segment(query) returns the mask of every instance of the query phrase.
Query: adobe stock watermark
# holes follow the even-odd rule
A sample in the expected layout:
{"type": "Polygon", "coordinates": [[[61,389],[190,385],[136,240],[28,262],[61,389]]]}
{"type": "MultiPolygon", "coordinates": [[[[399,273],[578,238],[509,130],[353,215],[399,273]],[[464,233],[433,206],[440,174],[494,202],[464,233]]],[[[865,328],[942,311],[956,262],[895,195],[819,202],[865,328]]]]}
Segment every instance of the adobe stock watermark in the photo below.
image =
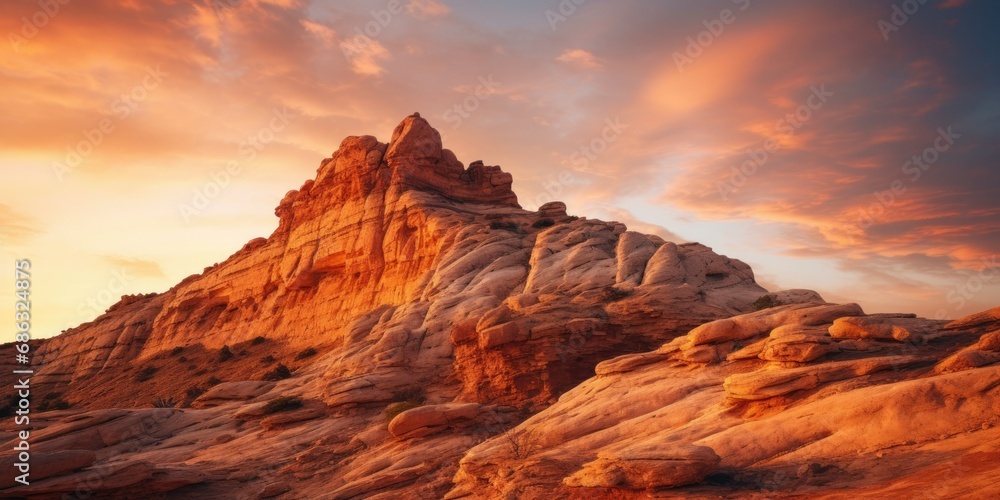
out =
{"type": "MultiPolygon", "coordinates": [[[[685,66],[692,64],[694,60],[702,56],[707,48],[724,33],[726,26],[733,24],[736,20],[736,14],[732,9],[724,8],[715,18],[701,21],[705,29],[692,36],[686,38],[687,44],[682,51],[674,51],[672,56],[679,72],[683,72],[685,66]]],[[[739,11],[745,11],[750,5],[750,0],[732,0],[732,3],[739,6],[739,11]]]]}
{"type": "Polygon", "coordinates": [[[621,122],[621,118],[617,115],[613,120],[609,117],[604,119],[604,126],[599,135],[582,145],[570,155],[569,160],[574,169],[581,172],[597,173],[590,169],[591,162],[597,160],[598,156],[602,154],[616,141],[620,138],[622,134],[629,126],[621,122]]]}
{"type": "Polygon", "coordinates": [[[8,33],[8,39],[15,52],[20,53],[21,48],[38,35],[42,29],[48,25],[61,11],[63,6],[67,5],[72,0],[38,0],[37,4],[40,8],[29,17],[24,15],[21,19],[21,29],[19,34],[12,31],[8,33]]]}
{"type": "Polygon", "coordinates": [[[891,13],[888,20],[883,19],[879,19],[876,24],[884,40],[888,41],[891,33],[899,31],[901,27],[909,21],[911,16],[915,15],[922,5],[926,4],[928,0],[904,0],[901,5],[893,4],[891,8],[891,13]]]}
{"type": "Polygon", "coordinates": [[[547,177],[542,183],[543,188],[545,192],[538,195],[532,200],[537,207],[540,207],[546,203],[553,201],[557,201],[559,196],[563,193],[565,188],[576,183],[576,177],[572,171],[564,169],[559,171],[556,175],[547,177]]]}
{"type": "Polygon", "coordinates": [[[547,9],[544,14],[552,30],[555,31],[559,23],[564,22],[570,17],[577,13],[580,6],[586,3],[589,0],[560,0],[555,9],[547,9]]]}
{"type": "MultiPolygon", "coordinates": [[[[781,148],[781,141],[769,136],[760,147],[746,151],[747,159],[738,166],[731,166],[731,175],[726,182],[717,182],[717,190],[724,201],[728,199],[729,195],[739,189],[768,162],[772,155],[781,148]]],[[[819,111],[835,93],[826,89],[823,83],[818,87],[814,85],[810,87],[810,93],[805,102],[779,120],[775,124],[775,132],[785,139],[789,138],[806,123],[813,118],[815,112],[819,111]]]]}
{"type": "Polygon", "coordinates": [[[66,147],[66,154],[63,161],[53,161],[51,167],[58,181],[63,181],[66,175],[72,172],[82,164],[88,156],[92,154],[117,127],[116,118],[119,123],[130,117],[149,96],[151,92],[161,84],[168,73],[164,72],[159,65],[154,68],[150,66],[146,66],[146,73],[139,84],[134,85],[128,92],[123,93],[109,104],[109,109],[112,115],[100,119],[94,127],[81,130],[82,139],[76,143],[66,147]]]}
{"type": "Polygon", "coordinates": [[[240,143],[237,149],[239,159],[230,160],[225,167],[209,173],[210,181],[200,186],[192,189],[192,196],[189,202],[178,205],[178,210],[185,223],[190,223],[193,217],[200,215],[231,183],[233,179],[243,172],[243,167],[253,161],[269,144],[275,140],[278,134],[286,129],[293,119],[298,117],[286,107],[272,109],[272,115],[267,126],[263,127],[240,143]]]}
{"type": "MultiPolygon", "coordinates": [[[[953,131],[951,126],[944,128],[937,128],[937,135],[930,146],[903,163],[901,170],[911,183],[916,183],[934,164],[940,160],[942,154],[948,151],[962,135],[953,131]]],[[[868,229],[878,221],[897,200],[901,196],[907,192],[908,188],[902,179],[894,179],[886,190],[873,192],[875,200],[868,207],[859,211],[857,227],[861,229],[868,229]]]]}
{"type": "Polygon", "coordinates": [[[460,103],[456,103],[442,114],[442,118],[447,122],[452,124],[452,129],[456,129],[460,127],[465,119],[467,119],[476,111],[480,108],[481,103],[494,95],[502,84],[493,80],[493,75],[491,74],[485,77],[480,76],[477,81],[477,85],[473,88],[472,93],[463,99],[460,103]]]}
{"type": "MultiPolygon", "coordinates": [[[[952,313],[956,315],[962,311],[972,299],[982,291],[985,286],[994,282],[1000,278],[1000,264],[997,260],[997,255],[993,254],[990,258],[982,258],[983,266],[977,273],[968,275],[964,281],[957,283],[946,292],[944,297],[948,304],[953,304],[952,313]]],[[[947,308],[939,308],[935,313],[935,319],[940,320],[949,319],[950,314],[947,308]]]]}
{"type": "Polygon", "coordinates": [[[122,296],[131,280],[126,269],[122,268],[113,272],[105,287],[95,294],[80,303],[77,308],[77,312],[81,320],[92,319],[102,314],[122,296]]]}
{"type": "Polygon", "coordinates": [[[577,183],[577,173],[586,173],[600,175],[605,175],[595,171],[591,168],[591,162],[597,160],[600,155],[609,149],[612,144],[620,138],[623,133],[629,126],[621,121],[620,115],[613,119],[609,117],[605,119],[600,133],[570,154],[568,162],[573,169],[562,169],[553,176],[549,176],[541,183],[545,192],[538,195],[532,200],[538,207],[556,199],[564,193],[567,187],[577,183]]]}

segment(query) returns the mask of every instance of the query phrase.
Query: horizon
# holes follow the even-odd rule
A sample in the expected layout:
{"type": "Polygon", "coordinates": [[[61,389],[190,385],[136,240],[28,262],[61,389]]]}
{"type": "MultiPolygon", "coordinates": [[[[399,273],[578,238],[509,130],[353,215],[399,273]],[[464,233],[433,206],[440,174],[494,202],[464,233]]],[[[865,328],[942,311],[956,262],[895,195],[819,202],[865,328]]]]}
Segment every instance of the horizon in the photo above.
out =
{"type": "MultiPolygon", "coordinates": [[[[286,192],[299,187],[348,135],[373,135],[385,143],[399,120],[415,111],[427,119],[466,166],[477,159],[511,173],[521,206],[532,211],[547,201],[563,201],[572,215],[624,222],[631,230],[700,243],[751,265],[760,284],[770,290],[814,289],[830,302],[857,302],[868,312],[911,312],[930,318],[957,318],[1000,304],[1000,195],[1000,171],[992,168],[999,151],[998,37],[988,24],[998,6],[975,0],[928,1],[906,14],[898,1],[793,3],[728,0],[689,6],[560,1],[477,6],[432,0],[369,2],[334,8],[330,3],[289,0],[140,4],[102,1],[85,10],[70,2],[49,13],[33,1],[9,7],[3,16],[9,32],[1,61],[6,115],[0,120],[5,191],[0,239],[5,259],[32,259],[34,338],[47,338],[97,317],[123,295],[164,291],[278,227],[273,211],[286,192]]],[[[13,312],[13,288],[3,287],[4,307],[13,312]]]]}

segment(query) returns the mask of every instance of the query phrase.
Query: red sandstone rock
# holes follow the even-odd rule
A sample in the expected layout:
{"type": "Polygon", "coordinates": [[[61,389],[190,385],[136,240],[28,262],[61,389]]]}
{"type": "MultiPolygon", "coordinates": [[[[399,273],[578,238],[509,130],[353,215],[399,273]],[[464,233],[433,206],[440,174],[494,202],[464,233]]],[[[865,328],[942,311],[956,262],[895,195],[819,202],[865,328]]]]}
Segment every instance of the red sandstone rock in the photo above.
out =
{"type": "MultiPolygon", "coordinates": [[[[996,492],[995,453],[999,443],[995,315],[992,310],[948,324],[898,315],[865,315],[857,304],[831,305],[809,289],[769,293],[755,283],[750,266],[696,243],[678,244],[628,230],[620,223],[569,217],[564,203],[548,203],[535,212],[520,209],[508,173],[477,160],[465,168],[425,120],[414,114],[398,125],[387,145],[370,136],[348,137],[300,189],[288,192],[275,210],[278,226],[270,237],[253,239],[234,255],[160,294],[127,297],[93,321],[38,344],[32,394],[62,394],[74,406],[69,410],[33,414],[33,445],[46,478],[28,488],[0,488],[3,496],[57,496],[97,473],[92,493],[107,496],[169,495],[312,498],[637,498],[645,494],[715,496],[753,494],[764,483],[775,496],[834,495],[846,490],[905,497],[923,491],[922,474],[956,466],[961,482],[936,482],[944,497],[996,492]],[[155,398],[169,396],[186,408],[148,409],[155,398]],[[387,421],[385,408],[397,402],[415,406],[387,421]],[[714,472],[734,478],[725,487],[701,483],[714,472]],[[753,312],[754,303],[778,306],[753,312]]],[[[4,427],[3,446],[12,450],[14,436],[4,427]]]]}

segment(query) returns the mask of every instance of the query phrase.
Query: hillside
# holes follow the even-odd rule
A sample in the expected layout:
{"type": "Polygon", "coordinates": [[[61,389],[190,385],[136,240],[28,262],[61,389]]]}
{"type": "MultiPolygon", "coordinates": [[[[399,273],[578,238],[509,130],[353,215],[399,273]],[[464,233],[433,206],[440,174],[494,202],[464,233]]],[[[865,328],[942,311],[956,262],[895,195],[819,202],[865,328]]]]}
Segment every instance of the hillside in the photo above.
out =
{"type": "MultiPolygon", "coordinates": [[[[113,498],[609,498],[763,496],[873,497],[988,497],[997,492],[1000,451],[1000,308],[949,323],[904,315],[866,315],[859,304],[830,304],[806,289],[771,293],[756,284],[751,267],[696,243],[679,244],[628,230],[623,224],[570,215],[559,201],[529,212],[518,205],[510,174],[480,161],[461,164],[426,120],[414,113],[398,125],[387,144],[370,136],[348,137],[298,190],[289,191],[276,209],[278,229],[163,293],[125,297],[96,319],[40,343],[33,359],[32,404],[67,408],[32,415],[32,485],[17,487],[5,476],[0,495],[41,499],[82,491],[113,498]]],[[[11,450],[14,437],[6,420],[2,439],[11,450]]]]}

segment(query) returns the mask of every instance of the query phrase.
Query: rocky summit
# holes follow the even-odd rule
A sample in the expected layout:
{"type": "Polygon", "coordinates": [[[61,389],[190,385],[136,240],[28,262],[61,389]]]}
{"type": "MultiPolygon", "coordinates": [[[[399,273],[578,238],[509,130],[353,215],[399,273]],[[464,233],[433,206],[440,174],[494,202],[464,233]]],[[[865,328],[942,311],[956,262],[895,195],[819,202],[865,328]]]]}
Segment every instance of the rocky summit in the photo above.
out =
{"type": "MultiPolygon", "coordinates": [[[[767,291],[756,283],[750,266],[696,243],[681,244],[628,230],[623,224],[569,215],[563,202],[550,202],[533,212],[519,207],[510,174],[477,160],[465,167],[426,120],[415,114],[404,119],[386,144],[371,136],[348,137],[301,188],[288,192],[277,207],[278,227],[269,237],[252,240],[231,257],[183,280],[165,293],[127,296],[93,321],[33,344],[31,482],[27,487],[4,475],[0,495],[6,498],[360,498],[535,499],[574,498],[996,498],[1000,490],[1000,307],[948,323],[902,314],[866,314],[858,304],[831,304],[811,290],[767,291]]],[[[17,460],[11,419],[3,420],[5,471],[17,460]]],[[[9,343],[0,359],[14,359],[9,343]]]]}

